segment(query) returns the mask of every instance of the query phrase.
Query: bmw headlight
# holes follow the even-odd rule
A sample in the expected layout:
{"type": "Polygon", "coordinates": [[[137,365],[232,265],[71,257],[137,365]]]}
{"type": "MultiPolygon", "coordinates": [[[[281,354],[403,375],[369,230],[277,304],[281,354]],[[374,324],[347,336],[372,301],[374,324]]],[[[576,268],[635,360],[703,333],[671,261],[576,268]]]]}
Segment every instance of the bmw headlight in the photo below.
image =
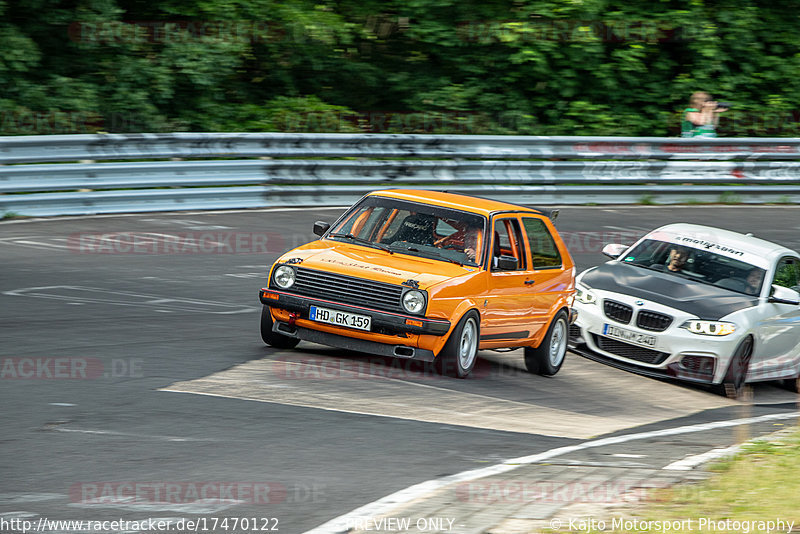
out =
{"type": "Polygon", "coordinates": [[[587,289],[576,286],[576,298],[580,303],[585,304],[594,304],[597,302],[597,298],[594,293],[587,289]]]}
{"type": "Polygon", "coordinates": [[[711,336],[725,336],[734,333],[736,329],[736,325],[734,323],[719,321],[695,320],[688,320],[681,325],[681,329],[682,327],[695,334],[711,336]]]}
{"type": "Polygon", "coordinates": [[[296,278],[294,269],[285,265],[281,265],[274,270],[273,279],[277,286],[283,289],[289,289],[295,282],[295,278],[296,278]]]}
{"type": "Polygon", "coordinates": [[[422,291],[416,290],[409,290],[402,296],[402,305],[407,312],[414,314],[420,313],[425,307],[425,295],[422,291]]]}

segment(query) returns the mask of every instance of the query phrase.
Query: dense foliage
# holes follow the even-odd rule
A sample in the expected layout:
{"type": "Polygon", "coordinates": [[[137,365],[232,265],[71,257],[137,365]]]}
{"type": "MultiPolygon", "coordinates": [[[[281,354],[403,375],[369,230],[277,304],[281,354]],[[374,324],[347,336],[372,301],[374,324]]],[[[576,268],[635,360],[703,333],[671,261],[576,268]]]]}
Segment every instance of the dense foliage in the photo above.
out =
{"type": "Polygon", "coordinates": [[[734,106],[721,120],[720,135],[798,135],[800,89],[800,27],[795,3],[784,0],[427,0],[159,0],[0,0],[0,131],[4,134],[170,131],[333,131],[530,134],[537,135],[678,135],[680,114],[693,90],[705,90],[734,106]]]}

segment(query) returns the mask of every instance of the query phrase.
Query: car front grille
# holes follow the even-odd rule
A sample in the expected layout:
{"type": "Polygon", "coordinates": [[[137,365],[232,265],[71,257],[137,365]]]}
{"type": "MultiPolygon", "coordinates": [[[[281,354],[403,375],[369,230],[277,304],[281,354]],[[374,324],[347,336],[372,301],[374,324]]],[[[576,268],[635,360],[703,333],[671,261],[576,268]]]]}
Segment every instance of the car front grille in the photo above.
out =
{"type": "Polygon", "coordinates": [[[310,269],[301,267],[296,267],[296,282],[288,291],[298,295],[318,298],[348,304],[395,312],[402,312],[401,297],[403,290],[402,286],[310,269]]]}
{"type": "Polygon", "coordinates": [[[681,366],[687,370],[698,374],[699,375],[705,375],[712,376],[714,371],[715,361],[713,357],[688,355],[681,358],[681,366]]]}
{"type": "Polygon", "coordinates": [[[633,312],[632,307],[612,300],[604,300],[604,311],[606,316],[620,323],[627,324],[630,322],[633,312]]]}
{"type": "Polygon", "coordinates": [[[634,345],[606,337],[592,334],[594,342],[599,348],[607,352],[629,359],[649,364],[658,365],[664,362],[670,354],[634,345]]]}
{"type": "Polygon", "coordinates": [[[579,326],[573,324],[569,328],[569,338],[572,339],[576,339],[581,337],[581,330],[579,326]]]}
{"type": "Polygon", "coordinates": [[[651,331],[660,332],[666,330],[674,319],[671,316],[652,311],[642,310],[637,314],[636,325],[640,328],[651,331]]]}

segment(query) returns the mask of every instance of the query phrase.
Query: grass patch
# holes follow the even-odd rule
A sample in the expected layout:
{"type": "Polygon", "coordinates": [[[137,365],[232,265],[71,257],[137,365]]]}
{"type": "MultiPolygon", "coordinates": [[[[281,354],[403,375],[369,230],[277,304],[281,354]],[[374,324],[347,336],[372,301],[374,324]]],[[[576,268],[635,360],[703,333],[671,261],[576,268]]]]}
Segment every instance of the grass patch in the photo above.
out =
{"type": "Polygon", "coordinates": [[[651,194],[644,194],[646,195],[642,195],[639,199],[639,204],[642,205],[654,205],[656,204],[655,200],[655,196],[651,194]]]}
{"type": "MultiPolygon", "coordinates": [[[[784,522],[783,530],[773,525],[773,532],[787,532],[794,521],[793,533],[800,531],[800,475],[800,428],[791,433],[774,436],[767,440],[757,440],[744,446],[743,450],[733,458],[718,462],[710,467],[714,473],[709,479],[697,484],[683,485],[655,491],[651,501],[628,516],[643,521],[662,521],[683,522],[683,527],[669,531],[675,533],[709,533],[721,531],[719,525],[728,521],[750,522],[749,532],[768,532],[768,526],[759,526],[758,522],[775,522],[780,519],[784,522]]],[[[727,532],[748,532],[745,526],[727,532]]],[[[610,529],[605,531],[624,532],[610,529]]]]}
{"type": "Polygon", "coordinates": [[[727,192],[722,193],[719,198],[719,202],[723,204],[737,204],[741,203],[741,197],[735,193],[730,191],[725,191],[727,192]]]}

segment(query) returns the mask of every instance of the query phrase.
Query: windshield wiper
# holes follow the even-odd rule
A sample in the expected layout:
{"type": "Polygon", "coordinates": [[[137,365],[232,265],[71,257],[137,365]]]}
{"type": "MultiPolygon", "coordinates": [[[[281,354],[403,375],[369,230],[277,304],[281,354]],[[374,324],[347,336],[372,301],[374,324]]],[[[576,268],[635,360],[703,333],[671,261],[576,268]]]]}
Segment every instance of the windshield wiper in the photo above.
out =
{"type": "Polygon", "coordinates": [[[355,236],[351,233],[331,233],[328,237],[333,237],[349,239],[353,241],[380,249],[394,255],[394,253],[389,247],[380,243],[375,242],[355,236]]]}
{"type": "Polygon", "coordinates": [[[405,247],[401,247],[408,251],[414,252],[418,253],[422,255],[426,255],[453,263],[463,267],[463,263],[434,251],[421,250],[411,246],[405,247]]]}
{"type": "Polygon", "coordinates": [[[657,272],[667,272],[664,270],[655,268],[647,265],[634,263],[624,263],[625,265],[629,265],[638,267],[657,272]]]}

